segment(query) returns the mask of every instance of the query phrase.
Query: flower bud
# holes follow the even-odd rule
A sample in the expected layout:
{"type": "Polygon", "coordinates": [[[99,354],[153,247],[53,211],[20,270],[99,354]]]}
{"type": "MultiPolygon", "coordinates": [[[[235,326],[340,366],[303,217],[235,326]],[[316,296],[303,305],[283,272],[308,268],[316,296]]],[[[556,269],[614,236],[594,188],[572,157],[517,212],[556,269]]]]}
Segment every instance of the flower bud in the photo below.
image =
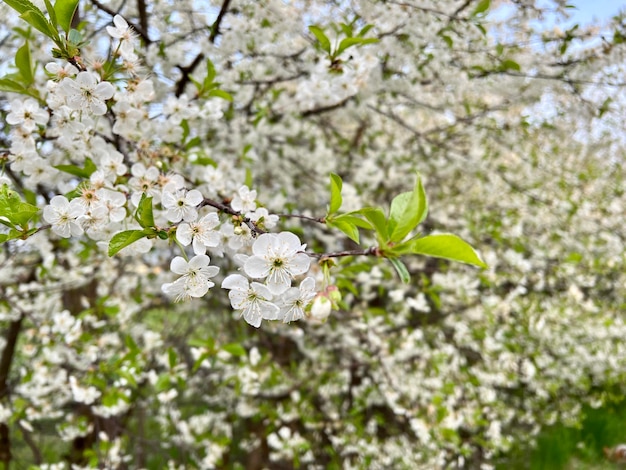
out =
{"type": "Polygon", "coordinates": [[[319,293],[315,298],[311,307],[310,316],[313,319],[319,321],[325,321],[330,314],[332,308],[332,304],[331,300],[327,297],[325,293],[319,293]]]}

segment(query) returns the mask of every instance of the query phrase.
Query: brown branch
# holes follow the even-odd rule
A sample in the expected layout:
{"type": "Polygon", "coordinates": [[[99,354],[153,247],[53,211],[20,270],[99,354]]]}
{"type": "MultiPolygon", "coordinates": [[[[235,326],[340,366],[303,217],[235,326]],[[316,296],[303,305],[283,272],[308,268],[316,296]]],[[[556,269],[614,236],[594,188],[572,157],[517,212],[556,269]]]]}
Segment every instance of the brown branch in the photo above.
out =
{"type": "MultiPolygon", "coordinates": [[[[182,76],[177,82],[175,88],[175,95],[178,97],[182,95],[186,86],[191,80],[190,76],[204,58],[204,53],[200,52],[188,66],[176,66],[182,72],[182,76]]],[[[209,40],[211,43],[215,43],[216,39],[220,34],[220,26],[224,17],[228,10],[229,6],[231,0],[224,0],[215,21],[211,26],[209,40]]]]}
{"type": "Polygon", "coordinates": [[[190,75],[204,58],[204,54],[200,52],[194,59],[190,65],[186,66],[176,66],[182,73],[181,77],[176,84],[175,95],[178,97],[182,95],[186,86],[190,81],[190,75]]]}
{"type": "Polygon", "coordinates": [[[298,218],[324,224],[326,223],[326,219],[323,217],[312,217],[304,215],[298,214],[278,214],[277,213],[278,217],[291,218],[298,218]]]}
{"type": "MultiPolygon", "coordinates": [[[[146,30],[141,26],[132,23],[125,18],[127,22],[139,35],[146,44],[150,44],[153,42],[149,37],[146,30]]],[[[119,13],[119,11],[116,11],[103,4],[98,0],[90,0],[92,4],[100,10],[108,14],[113,17],[119,13]]],[[[140,13],[141,16],[141,10],[140,13]]]]}
{"type": "Polygon", "coordinates": [[[211,27],[211,33],[209,39],[211,43],[214,43],[220,33],[219,29],[222,21],[228,9],[231,0],[224,0],[221,7],[217,17],[215,21],[211,27]]]}
{"type": "Polygon", "coordinates": [[[147,9],[145,0],[137,0],[137,7],[139,16],[139,20],[141,28],[141,29],[147,33],[148,29],[148,22],[147,9]]]}
{"type": "Polygon", "coordinates": [[[210,206],[215,208],[222,212],[229,214],[240,219],[242,223],[243,223],[249,227],[253,235],[256,236],[261,234],[266,233],[266,231],[258,227],[253,221],[246,217],[240,212],[235,210],[228,204],[220,202],[205,198],[199,207],[206,206],[210,206]]]}
{"type": "Polygon", "coordinates": [[[364,250],[349,250],[336,252],[326,253],[305,252],[308,256],[322,260],[329,258],[341,257],[354,256],[373,256],[378,257],[382,256],[379,247],[371,247],[364,250]]]}
{"type": "Polygon", "coordinates": [[[350,101],[354,96],[350,96],[337,103],[330,105],[322,107],[312,109],[302,112],[301,115],[303,117],[309,117],[307,116],[322,114],[328,112],[333,111],[342,107],[350,101]]]}
{"type": "Polygon", "coordinates": [[[20,424],[18,424],[23,437],[24,441],[32,451],[34,463],[39,466],[43,461],[43,457],[41,451],[34,440],[31,434],[25,427],[20,424]]]}
{"type": "MultiPolygon", "coordinates": [[[[19,319],[10,323],[9,328],[6,334],[6,343],[0,361],[0,402],[7,396],[9,391],[7,382],[16,347],[18,337],[20,332],[23,319],[22,314],[19,319]]],[[[0,462],[4,463],[4,468],[8,469],[12,459],[11,444],[8,425],[5,422],[0,425],[0,462]]]]}

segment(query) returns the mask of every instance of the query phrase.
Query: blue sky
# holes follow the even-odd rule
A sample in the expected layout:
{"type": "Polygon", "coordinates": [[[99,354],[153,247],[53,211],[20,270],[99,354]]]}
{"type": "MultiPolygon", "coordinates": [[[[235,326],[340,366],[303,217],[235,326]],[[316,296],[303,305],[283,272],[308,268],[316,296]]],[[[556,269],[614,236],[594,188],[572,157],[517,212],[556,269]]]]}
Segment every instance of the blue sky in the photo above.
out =
{"type": "Polygon", "coordinates": [[[571,21],[585,24],[595,20],[607,20],[612,16],[616,14],[621,10],[626,10],[626,1],[618,0],[570,0],[570,4],[576,6],[576,10],[572,10],[572,17],[571,21]]]}

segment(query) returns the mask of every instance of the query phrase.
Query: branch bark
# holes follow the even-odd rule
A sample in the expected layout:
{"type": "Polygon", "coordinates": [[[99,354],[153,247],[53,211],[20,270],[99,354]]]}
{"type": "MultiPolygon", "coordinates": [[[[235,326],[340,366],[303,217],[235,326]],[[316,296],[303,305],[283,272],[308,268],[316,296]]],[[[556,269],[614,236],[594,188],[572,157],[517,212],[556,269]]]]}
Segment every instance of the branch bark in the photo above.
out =
{"type": "MultiPolygon", "coordinates": [[[[9,394],[9,388],[7,382],[13,360],[18,337],[22,326],[23,315],[18,320],[11,322],[6,333],[6,345],[3,351],[0,361],[0,402],[9,394]]],[[[8,426],[5,422],[0,425],[0,460],[3,464],[5,469],[9,469],[10,463],[12,459],[10,435],[8,426]]]]}
{"type": "MultiPolygon", "coordinates": [[[[188,66],[177,66],[182,73],[182,77],[177,81],[175,89],[175,94],[178,98],[183,93],[186,86],[190,81],[190,76],[204,58],[204,53],[199,53],[188,66]]],[[[224,0],[216,19],[210,29],[209,41],[214,44],[220,33],[220,26],[226,13],[227,13],[231,0],[224,0]]]]}

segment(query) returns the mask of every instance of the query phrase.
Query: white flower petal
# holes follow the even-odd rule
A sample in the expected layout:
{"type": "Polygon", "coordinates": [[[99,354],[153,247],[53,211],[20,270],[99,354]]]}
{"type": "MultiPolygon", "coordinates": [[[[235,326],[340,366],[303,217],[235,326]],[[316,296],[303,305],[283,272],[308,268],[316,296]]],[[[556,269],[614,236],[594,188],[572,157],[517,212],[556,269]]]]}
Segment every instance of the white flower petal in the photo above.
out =
{"type": "Polygon", "coordinates": [[[224,289],[233,289],[243,291],[248,291],[249,287],[249,281],[243,276],[239,274],[231,274],[224,279],[221,286],[224,289]]]}
{"type": "Polygon", "coordinates": [[[244,265],[244,270],[247,275],[253,278],[261,279],[267,277],[270,272],[270,266],[267,260],[259,256],[250,256],[246,261],[244,265]]]}
{"type": "Polygon", "coordinates": [[[178,256],[171,260],[170,270],[175,273],[178,274],[182,275],[187,273],[188,269],[188,264],[186,260],[182,257],[178,256]]]}

